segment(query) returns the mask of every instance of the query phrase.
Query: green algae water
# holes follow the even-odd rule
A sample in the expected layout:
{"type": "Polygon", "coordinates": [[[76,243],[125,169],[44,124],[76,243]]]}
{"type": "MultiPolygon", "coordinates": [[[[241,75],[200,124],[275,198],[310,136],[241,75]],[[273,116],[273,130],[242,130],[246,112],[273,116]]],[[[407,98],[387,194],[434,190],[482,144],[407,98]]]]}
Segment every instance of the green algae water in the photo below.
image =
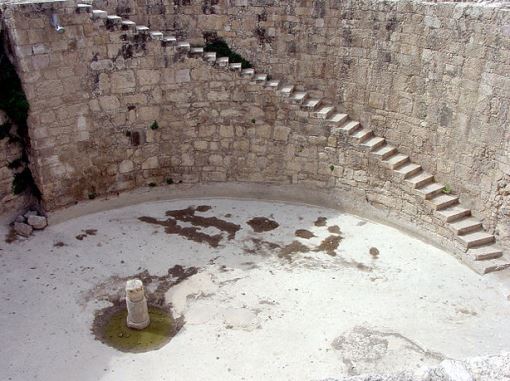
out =
{"type": "Polygon", "coordinates": [[[103,328],[99,331],[101,341],[110,346],[124,352],[143,352],[158,349],[165,345],[173,335],[175,330],[174,323],[170,315],[161,309],[149,306],[150,323],[148,327],[142,330],[138,330],[129,328],[126,323],[127,313],[126,307],[118,310],[104,320],[103,328]]]}

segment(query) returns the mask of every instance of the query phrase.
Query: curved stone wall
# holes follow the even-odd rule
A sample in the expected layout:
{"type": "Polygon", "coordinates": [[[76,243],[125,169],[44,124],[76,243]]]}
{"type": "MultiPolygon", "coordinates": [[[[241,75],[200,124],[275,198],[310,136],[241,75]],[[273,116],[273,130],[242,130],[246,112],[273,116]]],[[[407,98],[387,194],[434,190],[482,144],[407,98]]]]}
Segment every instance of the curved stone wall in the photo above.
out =
{"type": "MultiPolygon", "coordinates": [[[[15,45],[21,79],[31,105],[30,132],[34,150],[33,169],[47,209],[54,209],[85,199],[144,186],[181,182],[271,182],[279,184],[297,184],[304,189],[316,189],[342,200],[353,200],[379,208],[392,222],[417,226],[430,233],[430,237],[451,248],[456,247],[452,232],[436,219],[419,196],[409,191],[404,183],[394,178],[395,174],[345,136],[331,134],[323,123],[311,119],[299,107],[283,101],[276,93],[234,73],[209,66],[201,60],[189,58],[174,45],[168,46],[141,36],[126,39],[125,32],[105,27],[104,20],[91,21],[89,15],[77,13],[74,4],[57,5],[66,33],[60,36],[50,28],[45,15],[26,5],[6,12],[6,24],[15,45]]],[[[366,64],[374,72],[379,49],[374,49],[374,41],[362,39],[358,48],[352,39],[347,50],[325,34],[297,34],[300,47],[315,50],[314,54],[295,51],[295,57],[283,64],[287,48],[273,52],[272,64],[265,64],[271,45],[286,46],[283,30],[275,30],[279,38],[262,42],[258,36],[253,50],[249,38],[243,46],[243,30],[253,25],[247,15],[255,15],[258,23],[273,23],[283,28],[322,28],[329,23],[352,19],[344,29],[356,33],[362,15],[377,14],[385,20],[392,15],[386,2],[361,2],[368,8],[364,9],[355,2],[339,2],[323,8],[297,8],[283,21],[278,19],[285,7],[275,8],[274,16],[261,16],[262,6],[242,8],[213,6],[215,14],[197,15],[197,4],[177,6],[179,12],[172,20],[199,20],[189,26],[211,32],[211,19],[224,30],[215,30],[258,65],[272,67],[276,73],[296,80],[298,84],[313,85],[316,93],[344,100],[346,109],[416,159],[423,158],[426,170],[433,164],[435,169],[453,159],[447,154],[434,157],[438,148],[427,143],[435,133],[450,131],[454,137],[458,127],[429,128],[425,120],[414,114],[416,99],[424,100],[418,89],[421,79],[402,64],[394,63],[397,75],[384,74],[383,67],[377,76],[361,69],[366,64]],[[390,107],[391,92],[406,93],[395,84],[398,76],[406,72],[406,87],[414,82],[411,115],[390,107]],[[343,75],[336,60],[346,54],[357,61],[343,75]],[[352,78],[359,78],[359,98],[347,96],[352,78]],[[314,37],[329,41],[324,47],[314,37]],[[316,19],[312,25],[300,16],[316,19]],[[233,16],[221,16],[221,9],[233,16]],[[372,91],[373,86],[381,86],[379,92],[372,91]],[[323,69],[328,61],[332,71],[323,69]]],[[[496,226],[502,239],[509,220],[503,216],[504,204],[497,191],[508,189],[497,156],[509,158],[499,150],[508,131],[500,126],[506,115],[496,121],[499,141],[473,140],[465,135],[463,155],[458,149],[455,164],[465,157],[473,162],[477,144],[482,144],[489,159],[468,168],[483,172],[491,184],[489,201],[478,193],[466,191],[466,199],[474,204],[489,205],[476,210],[489,226],[496,226]],[[499,189],[491,187],[497,176],[499,189]]],[[[499,85],[490,86],[503,106],[508,100],[508,92],[499,85]]],[[[450,184],[472,184],[468,178],[456,175],[443,181],[450,184]]],[[[412,54],[398,53],[399,60],[414,59],[412,54]]],[[[447,150],[452,147],[445,139],[437,146],[447,150]]]]}

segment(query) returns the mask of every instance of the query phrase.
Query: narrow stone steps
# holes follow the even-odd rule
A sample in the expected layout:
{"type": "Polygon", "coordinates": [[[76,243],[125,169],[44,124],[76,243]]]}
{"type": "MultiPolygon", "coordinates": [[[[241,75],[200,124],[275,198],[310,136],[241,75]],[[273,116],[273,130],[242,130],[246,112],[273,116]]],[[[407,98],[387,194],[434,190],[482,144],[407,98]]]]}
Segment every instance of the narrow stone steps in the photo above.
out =
{"type": "Polygon", "coordinates": [[[111,25],[121,25],[122,19],[120,16],[116,15],[107,15],[107,22],[111,25]]]}
{"type": "Polygon", "coordinates": [[[135,28],[136,32],[140,34],[148,34],[149,32],[149,28],[146,26],[141,25],[137,25],[135,28]]]}
{"type": "Polygon", "coordinates": [[[106,19],[107,17],[107,12],[103,10],[93,9],[92,12],[91,17],[94,19],[106,19]]]}
{"type": "Polygon", "coordinates": [[[354,134],[357,130],[361,129],[361,124],[357,121],[348,121],[343,127],[342,125],[341,131],[350,135],[354,134]]]}
{"type": "Polygon", "coordinates": [[[422,171],[422,169],[421,165],[410,162],[405,164],[399,168],[394,171],[404,179],[414,176],[420,172],[422,171]]]}
{"type": "Polygon", "coordinates": [[[203,56],[206,61],[210,63],[212,63],[216,62],[216,52],[205,52],[203,56]]]}
{"type": "Polygon", "coordinates": [[[163,42],[167,43],[176,44],[177,42],[177,38],[174,36],[164,36],[162,40],[163,42]]]}
{"type": "Polygon", "coordinates": [[[467,249],[476,247],[481,246],[486,244],[490,244],[495,242],[495,237],[491,234],[481,230],[479,231],[471,232],[464,235],[460,235],[455,238],[467,249]]]}
{"type": "Polygon", "coordinates": [[[471,258],[476,261],[482,261],[500,258],[503,254],[502,250],[493,245],[487,245],[469,249],[466,253],[471,258]]]}
{"type": "Polygon", "coordinates": [[[191,48],[190,43],[186,41],[181,41],[177,43],[177,48],[181,50],[188,50],[188,52],[191,48]]]}
{"type": "Polygon", "coordinates": [[[91,4],[79,3],[78,3],[76,7],[77,7],[77,12],[80,13],[88,13],[92,10],[92,6],[91,4]]]}
{"type": "Polygon", "coordinates": [[[307,99],[302,105],[302,106],[305,110],[312,111],[316,110],[320,105],[322,100],[320,99],[307,99]]]}
{"type": "Polygon", "coordinates": [[[271,89],[273,90],[278,89],[279,85],[280,85],[280,81],[278,80],[270,80],[265,83],[265,88],[271,89]]]}
{"type": "Polygon", "coordinates": [[[301,91],[299,92],[295,92],[290,98],[291,102],[297,104],[302,104],[307,98],[309,93],[301,91]]]}
{"type": "Polygon", "coordinates": [[[335,113],[328,121],[328,123],[331,125],[337,126],[343,123],[348,120],[348,116],[347,114],[339,113],[335,113]]]}
{"type": "Polygon", "coordinates": [[[366,141],[371,138],[374,134],[372,130],[363,128],[354,133],[352,136],[354,140],[355,140],[357,144],[360,144],[366,141]]]}
{"type": "Polygon", "coordinates": [[[425,199],[430,199],[435,196],[443,192],[444,186],[443,184],[433,182],[431,183],[425,185],[425,186],[415,189],[416,193],[423,197],[425,199]]]}
{"type": "Polygon", "coordinates": [[[256,74],[254,78],[256,83],[265,83],[267,81],[268,75],[266,74],[256,74]]]}
{"type": "Polygon", "coordinates": [[[149,32],[150,37],[155,40],[163,40],[163,33],[159,31],[149,32]]]}
{"type": "Polygon", "coordinates": [[[439,211],[454,205],[457,205],[459,201],[459,197],[457,196],[442,194],[441,194],[434,197],[429,200],[428,201],[433,208],[434,210],[439,211]]]}
{"type": "Polygon", "coordinates": [[[373,137],[364,142],[361,145],[362,147],[368,149],[369,153],[376,150],[383,146],[386,142],[387,141],[383,138],[379,137],[373,137]]]}
{"type": "Polygon", "coordinates": [[[471,214],[471,210],[461,206],[462,205],[455,205],[442,210],[440,210],[435,212],[436,214],[442,221],[447,222],[453,222],[464,217],[470,216],[471,214]]]}
{"type": "Polygon", "coordinates": [[[463,219],[461,219],[454,222],[448,223],[449,227],[455,234],[459,235],[463,235],[483,229],[482,228],[482,223],[478,220],[472,217],[466,217],[463,219]]]}
{"type": "Polygon", "coordinates": [[[408,155],[398,153],[383,161],[384,165],[393,170],[402,166],[410,161],[410,159],[408,155]]]}
{"type": "Polygon", "coordinates": [[[504,270],[510,267],[510,259],[504,256],[493,259],[485,260],[476,260],[466,253],[462,257],[462,261],[469,267],[480,275],[484,275],[490,273],[504,270]]]}
{"type": "Polygon", "coordinates": [[[420,188],[434,181],[434,176],[427,172],[423,171],[411,177],[410,177],[405,180],[413,189],[420,188]]]}
{"type": "Polygon", "coordinates": [[[379,159],[381,160],[385,160],[395,154],[397,151],[396,147],[387,144],[371,152],[371,154],[375,156],[379,159]]]}
{"type": "Polygon", "coordinates": [[[292,85],[284,85],[279,91],[282,96],[286,97],[290,97],[292,93],[294,90],[294,86],[292,85]]]}
{"type": "Polygon", "coordinates": [[[190,50],[190,54],[195,55],[203,55],[204,53],[204,48],[202,47],[191,47],[190,50]]]}
{"type": "Polygon", "coordinates": [[[242,63],[238,62],[233,62],[235,63],[230,63],[229,67],[231,70],[238,71],[240,72],[242,69],[242,63]]]}
{"type": "Polygon", "coordinates": [[[248,68],[246,69],[242,69],[241,72],[241,76],[247,78],[252,78],[255,74],[255,70],[252,68],[248,68]]]}
{"type": "Polygon", "coordinates": [[[220,67],[228,67],[229,63],[229,58],[227,57],[220,57],[216,59],[216,64],[220,67]]]}
{"type": "Polygon", "coordinates": [[[321,119],[327,119],[332,115],[335,110],[335,107],[333,106],[324,106],[317,111],[312,114],[313,117],[321,119]]]}

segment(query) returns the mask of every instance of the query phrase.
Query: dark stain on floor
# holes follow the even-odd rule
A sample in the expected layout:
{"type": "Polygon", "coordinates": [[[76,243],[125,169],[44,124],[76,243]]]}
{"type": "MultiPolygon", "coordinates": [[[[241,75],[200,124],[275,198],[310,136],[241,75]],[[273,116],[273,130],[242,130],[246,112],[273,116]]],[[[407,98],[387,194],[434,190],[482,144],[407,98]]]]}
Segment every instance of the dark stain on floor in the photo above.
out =
{"type": "Polygon", "coordinates": [[[295,231],[295,236],[305,239],[310,239],[316,236],[315,235],[313,232],[312,232],[308,230],[304,229],[299,229],[295,231]]]}
{"type": "Polygon", "coordinates": [[[339,226],[337,225],[332,225],[334,226],[329,226],[328,229],[329,232],[335,234],[341,234],[341,231],[339,226]]]}
{"type": "Polygon", "coordinates": [[[15,229],[11,227],[6,235],[5,242],[9,244],[10,244],[16,241],[17,239],[17,235],[15,229]]]}
{"type": "Polygon", "coordinates": [[[88,236],[95,236],[97,233],[97,229],[86,229],[81,231],[84,232],[79,234],[75,237],[78,240],[82,240],[88,236]]]}
{"type": "Polygon", "coordinates": [[[279,244],[271,242],[258,238],[251,237],[248,241],[251,243],[250,247],[244,247],[243,249],[244,253],[252,255],[266,255],[281,247],[279,244]]]}
{"type": "Polygon", "coordinates": [[[278,255],[278,257],[286,259],[291,262],[293,258],[292,258],[294,254],[301,253],[307,253],[311,250],[310,249],[309,247],[296,240],[291,243],[287,245],[282,248],[281,249],[278,255]]]}
{"type": "Polygon", "coordinates": [[[328,255],[332,256],[336,256],[336,252],[335,251],[338,247],[342,239],[342,237],[338,235],[330,235],[322,241],[318,248],[314,250],[317,251],[323,251],[327,253],[328,255]]]}
{"type": "Polygon", "coordinates": [[[325,217],[318,217],[314,223],[314,225],[318,227],[322,227],[326,226],[327,220],[327,218],[325,217]]]}
{"type": "Polygon", "coordinates": [[[380,253],[378,249],[374,247],[372,247],[369,249],[369,253],[372,257],[376,258],[378,257],[380,253]]]}
{"type": "Polygon", "coordinates": [[[279,227],[279,225],[276,221],[269,219],[265,217],[255,217],[248,221],[247,220],[247,224],[251,226],[254,231],[258,233],[263,232],[265,232],[273,230],[279,227]]]}

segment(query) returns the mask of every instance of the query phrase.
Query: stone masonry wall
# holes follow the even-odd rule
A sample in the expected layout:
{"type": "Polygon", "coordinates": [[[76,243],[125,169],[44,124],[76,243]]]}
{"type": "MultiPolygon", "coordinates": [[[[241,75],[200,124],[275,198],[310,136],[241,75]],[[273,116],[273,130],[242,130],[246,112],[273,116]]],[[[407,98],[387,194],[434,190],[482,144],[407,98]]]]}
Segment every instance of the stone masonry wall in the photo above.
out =
{"type": "MultiPolygon", "coordinates": [[[[52,30],[44,12],[34,12],[34,6],[17,7],[6,12],[5,22],[16,50],[17,66],[31,107],[30,132],[34,154],[32,160],[33,170],[47,208],[58,208],[88,197],[169,182],[249,181],[299,184],[368,202],[394,216],[429,231],[433,237],[449,246],[453,245],[451,232],[438,226],[426,205],[388,171],[341,136],[331,136],[320,122],[311,123],[298,108],[282,101],[273,93],[230,72],[211,67],[200,60],[187,58],[172,47],[163,47],[160,42],[138,37],[131,43],[121,31],[108,31],[102,22],[92,22],[87,14],[76,14],[73,4],[65,3],[56,6],[67,31],[60,35],[52,30]],[[152,130],[155,120],[159,127],[152,130]]],[[[410,115],[390,108],[391,98],[382,97],[384,105],[375,108],[371,100],[373,86],[382,85],[379,95],[394,88],[382,86],[395,80],[381,74],[370,76],[366,70],[353,77],[362,64],[372,67],[373,62],[361,56],[371,49],[370,44],[357,50],[316,44],[317,54],[296,53],[295,57],[287,57],[287,65],[280,64],[283,53],[274,52],[274,61],[264,61],[272,44],[288,45],[283,36],[260,45],[256,36],[257,49],[250,52],[241,45],[242,29],[251,25],[235,7],[227,11],[236,14],[238,32],[220,33],[258,66],[272,66],[276,73],[289,69],[289,77],[302,78],[301,84],[314,85],[317,92],[345,101],[345,107],[354,117],[369,118],[368,123],[416,158],[415,154],[424,159],[425,167],[430,170],[430,161],[439,169],[441,160],[451,160],[446,142],[427,143],[435,131],[413,112],[418,98],[423,102],[417,75],[399,64],[394,69],[406,74],[407,91],[413,88],[410,115]],[[332,74],[315,60],[328,62],[326,51],[348,52],[357,62],[348,67],[345,76],[335,63],[335,55],[331,56],[332,74]],[[359,74],[360,96],[344,98],[359,74]],[[444,147],[446,153],[434,161],[437,147],[444,147]],[[317,79],[308,71],[322,66],[317,79]],[[416,134],[421,134],[421,151],[415,148],[419,146],[416,134]],[[336,87],[342,77],[346,81],[343,87],[336,87]],[[388,136],[400,130],[402,135],[388,136]]],[[[499,124],[504,116],[496,114],[498,128],[489,131],[501,135],[499,141],[487,142],[488,131],[480,129],[480,140],[485,146],[489,159],[475,165],[491,182],[498,172],[496,157],[508,157],[500,149],[508,132],[499,124]]],[[[487,212],[485,224],[497,226],[502,237],[509,221],[503,217],[504,204],[491,187],[489,207],[477,210],[480,214],[487,212]]],[[[456,150],[456,163],[476,155],[477,140],[464,135],[464,151],[456,150]]],[[[503,113],[509,89],[498,83],[489,87],[497,96],[503,113]]],[[[197,17],[204,30],[211,25],[211,16],[216,20],[224,20],[217,14],[197,17]]],[[[178,6],[180,18],[188,10],[191,20],[196,17],[194,4],[178,6]]],[[[485,205],[486,199],[466,188],[469,201],[485,205]]],[[[452,122],[441,130],[455,136],[459,127],[452,122]]],[[[292,23],[295,28],[316,27],[300,23],[298,17],[292,23]]],[[[499,180],[499,191],[508,192],[503,178],[499,180]]],[[[470,180],[452,175],[452,179],[462,184],[470,180]]],[[[304,46],[311,49],[312,43],[296,38],[304,46]]],[[[352,24],[363,21],[352,12],[352,24]]],[[[381,3],[381,16],[387,3],[381,3]]],[[[378,51],[372,48],[372,55],[378,56],[378,51]]]]}
{"type": "Polygon", "coordinates": [[[510,88],[510,7],[499,2],[494,4],[440,3],[414,1],[352,0],[276,0],[154,1],[144,2],[132,0],[119,1],[103,0],[102,5],[143,23],[165,30],[176,30],[196,41],[212,33],[224,39],[258,68],[263,68],[275,78],[285,78],[291,83],[315,90],[316,94],[341,104],[349,115],[388,140],[461,196],[461,201],[503,238],[510,241],[510,132],[509,124],[510,88]]]}

